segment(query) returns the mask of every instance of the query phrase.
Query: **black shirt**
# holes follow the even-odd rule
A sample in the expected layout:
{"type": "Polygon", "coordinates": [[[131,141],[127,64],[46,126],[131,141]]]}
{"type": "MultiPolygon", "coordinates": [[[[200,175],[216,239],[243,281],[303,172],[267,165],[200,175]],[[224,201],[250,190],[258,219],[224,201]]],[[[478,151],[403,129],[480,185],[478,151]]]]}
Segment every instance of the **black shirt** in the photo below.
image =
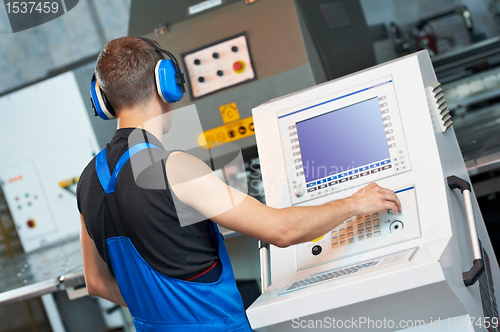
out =
{"type": "MultiPolygon", "coordinates": [[[[169,155],[155,136],[146,131],[133,128],[117,129],[112,141],[106,145],[108,165],[111,173],[120,157],[134,144],[148,142],[162,149],[146,149],[132,156],[133,165],[150,161],[139,174],[134,174],[130,161],[123,166],[116,183],[115,198],[121,221],[132,243],[144,259],[156,270],[170,277],[182,279],[188,279],[211,267],[218,258],[217,249],[210,236],[209,229],[209,221],[205,220],[188,226],[181,227],[165,172],[165,162],[169,155]]],[[[104,259],[105,239],[117,235],[106,203],[104,191],[96,174],[94,157],[84,170],[78,183],[77,194],[78,209],[83,216],[89,236],[93,239],[100,256],[104,259]]]]}

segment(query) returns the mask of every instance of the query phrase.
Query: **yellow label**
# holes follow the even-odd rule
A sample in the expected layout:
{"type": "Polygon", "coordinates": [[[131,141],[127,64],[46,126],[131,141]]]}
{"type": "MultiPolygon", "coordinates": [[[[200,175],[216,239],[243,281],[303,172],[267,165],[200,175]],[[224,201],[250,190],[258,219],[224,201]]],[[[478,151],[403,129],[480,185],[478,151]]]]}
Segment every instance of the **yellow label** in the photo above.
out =
{"type": "Polygon", "coordinates": [[[311,241],[309,242],[318,242],[325,237],[323,236],[325,235],[322,236],[311,241]]]}
{"type": "Polygon", "coordinates": [[[245,118],[238,121],[211,129],[199,134],[197,140],[199,146],[206,149],[212,147],[226,143],[231,142],[247,137],[254,135],[254,128],[253,117],[251,116],[246,118],[245,118]]]}
{"type": "Polygon", "coordinates": [[[235,102],[231,102],[233,103],[226,104],[219,107],[219,109],[223,123],[227,124],[235,121],[240,120],[240,116],[237,105],[235,102]]]}

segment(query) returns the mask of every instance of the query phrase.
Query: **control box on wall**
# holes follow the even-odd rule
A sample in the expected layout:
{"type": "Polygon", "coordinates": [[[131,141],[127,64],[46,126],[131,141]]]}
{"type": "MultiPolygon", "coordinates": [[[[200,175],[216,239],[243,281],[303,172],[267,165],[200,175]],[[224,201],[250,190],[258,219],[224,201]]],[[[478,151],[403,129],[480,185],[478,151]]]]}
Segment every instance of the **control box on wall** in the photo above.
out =
{"type": "Polygon", "coordinates": [[[223,89],[256,79],[256,74],[253,67],[249,48],[246,33],[245,33],[225,39],[183,54],[181,55],[186,69],[192,100],[197,99],[223,89]]]}

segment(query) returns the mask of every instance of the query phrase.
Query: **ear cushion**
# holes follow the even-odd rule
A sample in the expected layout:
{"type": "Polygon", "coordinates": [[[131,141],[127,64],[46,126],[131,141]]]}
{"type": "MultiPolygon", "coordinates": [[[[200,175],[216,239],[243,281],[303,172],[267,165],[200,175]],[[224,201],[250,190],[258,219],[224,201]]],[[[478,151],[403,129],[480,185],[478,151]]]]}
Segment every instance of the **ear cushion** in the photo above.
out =
{"type": "Polygon", "coordinates": [[[181,87],[177,84],[176,71],[174,65],[170,59],[163,59],[158,61],[155,69],[155,73],[156,87],[159,95],[161,99],[165,102],[173,103],[181,100],[184,94],[181,89],[181,87]]]}
{"type": "Polygon", "coordinates": [[[91,84],[91,96],[92,102],[96,111],[100,118],[107,120],[117,118],[113,113],[112,108],[107,102],[104,96],[101,92],[101,90],[97,81],[98,80],[93,80],[91,84]]]}

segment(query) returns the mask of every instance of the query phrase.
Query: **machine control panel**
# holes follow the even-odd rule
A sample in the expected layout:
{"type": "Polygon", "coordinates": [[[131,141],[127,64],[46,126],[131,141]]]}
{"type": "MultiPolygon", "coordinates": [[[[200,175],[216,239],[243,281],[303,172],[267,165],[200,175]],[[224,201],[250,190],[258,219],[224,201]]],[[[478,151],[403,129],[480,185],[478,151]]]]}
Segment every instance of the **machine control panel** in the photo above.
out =
{"type": "Polygon", "coordinates": [[[319,238],[307,243],[300,244],[295,246],[296,256],[296,265],[298,270],[369,251],[379,248],[417,238],[421,236],[420,224],[418,213],[415,191],[415,185],[395,190],[404,210],[396,214],[391,211],[362,216],[355,216],[344,222],[329,233],[319,238]]]}
{"type": "Polygon", "coordinates": [[[289,184],[291,193],[290,197],[292,205],[300,204],[315,198],[371,182],[410,170],[411,166],[408,155],[396,97],[391,76],[387,76],[354,88],[330,95],[322,99],[278,112],[278,117],[289,184]]]}
{"type": "Polygon", "coordinates": [[[19,235],[22,241],[29,241],[33,239],[40,238],[44,235],[56,230],[54,219],[49,210],[45,194],[40,183],[38,173],[33,160],[29,160],[24,162],[0,169],[0,183],[2,187],[19,235]]]}
{"type": "Polygon", "coordinates": [[[255,79],[256,77],[252,64],[246,34],[241,35],[227,39],[205,47],[183,54],[182,56],[191,88],[192,99],[196,99],[219,90],[225,88],[251,80],[255,79]]]}

